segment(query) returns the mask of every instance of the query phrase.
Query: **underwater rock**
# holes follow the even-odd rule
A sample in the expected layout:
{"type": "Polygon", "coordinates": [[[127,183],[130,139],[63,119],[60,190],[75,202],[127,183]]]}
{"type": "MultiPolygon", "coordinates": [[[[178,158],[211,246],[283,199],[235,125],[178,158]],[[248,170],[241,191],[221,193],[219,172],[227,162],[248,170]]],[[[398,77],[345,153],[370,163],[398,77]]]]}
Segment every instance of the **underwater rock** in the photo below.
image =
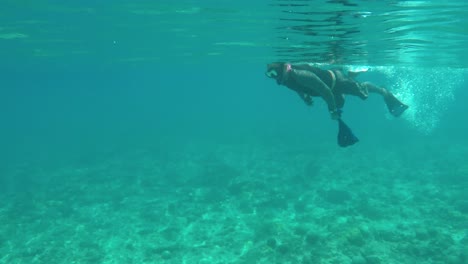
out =
{"type": "Polygon", "coordinates": [[[426,240],[430,238],[429,232],[427,230],[420,228],[418,229],[416,229],[415,234],[416,239],[421,240],[426,240]]]}
{"type": "Polygon", "coordinates": [[[448,248],[449,248],[455,244],[455,242],[452,237],[448,234],[440,233],[439,236],[433,237],[432,238],[427,245],[427,247],[431,249],[433,252],[442,251],[448,248]]]}
{"type": "Polygon", "coordinates": [[[350,193],[348,191],[336,189],[330,189],[330,190],[323,191],[325,190],[319,191],[319,195],[326,201],[333,204],[343,204],[349,201],[352,197],[350,193]]]}
{"type": "Polygon", "coordinates": [[[468,200],[462,200],[464,201],[459,201],[456,206],[456,208],[459,212],[464,214],[468,214],[468,200]]]}
{"type": "Polygon", "coordinates": [[[356,210],[361,215],[373,220],[379,220],[384,218],[385,216],[384,210],[382,208],[379,204],[376,204],[372,202],[367,198],[369,197],[359,197],[359,202],[357,203],[356,210]]]}
{"type": "Polygon", "coordinates": [[[198,263],[199,264],[211,264],[212,262],[212,260],[207,258],[205,258],[201,259],[198,263]]]}
{"type": "Polygon", "coordinates": [[[289,246],[285,244],[282,244],[277,247],[277,252],[280,254],[285,255],[289,253],[290,253],[291,250],[289,246]]]}
{"type": "Polygon", "coordinates": [[[171,258],[172,256],[171,252],[167,250],[163,251],[161,254],[161,258],[165,260],[167,260],[171,258]]]}
{"type": "Polygon", "coordinates": [[[305,199],[300,199],[302,200],[299,200],[295,202],[294,202],[293,206],[296,212],[304,212],[306,210],[307,206],[309,203],[309,201],[305,199]]]}
{"type": "Polygon", "coordinates": [[[231,182],[240,174],[240,171],[223,160],[217,157],[212,155],[204,158],[199,163],[200,168],[199,175],[195,178],[189,183],[195,184],[198,186],[205,187],[224,188],[228,187],[231,182]]]}
{"type": "Polygon", "coordinates": [[[313,161],[311,161],[305,166],[304,171],[304,175],[306,179],[316,178],[320,173],[321,167],[322,169],[322,164],[319,162],[315,160],[313,161]]]}
{"type": "Polygon", "coordinates": [[[295,226],[293,231],[295,235],[303,237],[304,236],[309,232],[310,227],[308,227],[304,225],[299,225],[295,226]]]}
{"type": "Polygon", "coordinates": [[[370,256],[366,256],[367,263],[370,264],[379,264],[381,263],[381,259],[376,255],[372,255],[370,256]]]}
{"type": "Polygon", "coordinates": [[[355,256],[357,257],[353,257],[351,263],[352,264],[367,264],[367,260],[364,257],[360,256],[355,256]]]}
{"type": "Polygon", "coordinates": [[[320,242],[321,238],[321,236],[317,233],[313,232],[309,232],[305,237],[305,242],[309,245],[314,245],[320,242]]]}
{"type": "Polygon", "coordinates": [[[269,248],[274,249],[276,248],[277,244],[277,242],[275,238],[269,238],[266,242],[266,244],[269,248]]]}
{"type": "Polygon", "coordinates": [[[378,230],[377,233],[378,237],[383,240],[389,242],[397,242],[401,241],[402,237],[402,236],[395,231],[393,230],[381,229],[383,230],[378,230]]]}
{"type": "Polygon", "coordinates": [[[346,239],[350,245],[360,247],[364,245],[365,245],[366,242],[364,237],[361,231],[357,228],[352,228],[346,235],[346,239]]]}

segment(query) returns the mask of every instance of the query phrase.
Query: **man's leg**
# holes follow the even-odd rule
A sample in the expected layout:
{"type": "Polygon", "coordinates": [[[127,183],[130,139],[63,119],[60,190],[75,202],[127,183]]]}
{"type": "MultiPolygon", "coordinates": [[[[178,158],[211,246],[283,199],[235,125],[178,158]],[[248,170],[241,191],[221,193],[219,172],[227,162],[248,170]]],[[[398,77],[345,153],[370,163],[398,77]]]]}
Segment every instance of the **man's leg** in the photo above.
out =
{"type": "Polygon", "coordinates": [[[364,100],[368,98],[368,92],[366,88],[361,85],[361,84],[345,75],[339,70],[334,70],[333,73],[335,74],[336,78],[336,85],[334,91],[335,93],[353,95],[353,96],[357,96],[364,100]]]}
{"type": "Polygon", "coordinates": [[[312,72],[303,70],[294,70],[295,75],[294,80],[303,87],[309,90],[308,94],[318,94],[324,99],[328,106],[328,111],[336,111],[337,108],[334,96],[332,90],[316,75],[312,72]]]}
{"type": "Polygon", "coordinates": [[[377,86],[369,82],[363,82],[359,85],[369,93],[376,93],[381,95],[385,97],[386,96],[391,93],[386,90],[386,89],[381,87],[377,87],[377,86]]]}
{"type": "Polygon", "coordinates": [[[387,106],[391,114],[397,117],[401,115],[408,107],[408,106],[400,101],[390,92],[384,88],[375,86],[375,85],[369,82],[364,82],[360,84],[360,86],[367,90],[370,93],[376,93],[382,95],[387,106]]]}
{"type": "Polygon", "coordinates": [[[355,81],[351,80],[342,80],[340,84],[340,90],[345,94],[347,94],[357,96],[363,100],[364,100],[368,98],[369,90],[366,86],[355,81]]]}

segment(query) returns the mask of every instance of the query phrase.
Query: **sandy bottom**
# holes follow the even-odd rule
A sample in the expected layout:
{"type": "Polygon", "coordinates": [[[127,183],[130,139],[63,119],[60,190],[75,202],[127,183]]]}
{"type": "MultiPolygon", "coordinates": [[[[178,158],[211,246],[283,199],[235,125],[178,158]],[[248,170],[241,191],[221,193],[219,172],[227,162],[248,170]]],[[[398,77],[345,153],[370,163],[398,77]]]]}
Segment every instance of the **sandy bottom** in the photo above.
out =
{"type": "Polygon", "coordinates": [[[467,264],[468,258],[468,148],[452,146],[410,146],[404,151],[396,149],[327,149],[315,146],[300,147],[247,144],[207,144],[199,143],[173,149],[136,150],[87,159],[67,165],[42,167],[38,165],[24,164],[9,171],[3,178],[0,211],[0,263],[192,263],[196,264],[251,263],[312,263],[343,264],[414,263],[467,264]]]}

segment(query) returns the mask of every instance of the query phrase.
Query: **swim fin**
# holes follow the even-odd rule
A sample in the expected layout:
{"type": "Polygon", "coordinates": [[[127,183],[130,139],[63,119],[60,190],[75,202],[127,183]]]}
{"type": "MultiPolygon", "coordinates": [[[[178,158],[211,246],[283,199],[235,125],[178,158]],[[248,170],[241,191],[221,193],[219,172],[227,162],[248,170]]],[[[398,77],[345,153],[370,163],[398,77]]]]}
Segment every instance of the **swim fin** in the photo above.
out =
{"type": "Polygon", "coordinates": [[[341,118],[339,119],[338,120],[339,127],[338,136],[338,145],[341,147],[345,147],[350,146],[358,142],[359,140],[353,133],[349,127],[343,122],[341,118]]]}
{"type": "Polygon", "coordinates": [[[393,94],[389,93],[385,96],[384,95],[384,100],[390,112],[393,116],[398,117],[407,109],[408,109],[408,106],[397,99],[393,94]]]}

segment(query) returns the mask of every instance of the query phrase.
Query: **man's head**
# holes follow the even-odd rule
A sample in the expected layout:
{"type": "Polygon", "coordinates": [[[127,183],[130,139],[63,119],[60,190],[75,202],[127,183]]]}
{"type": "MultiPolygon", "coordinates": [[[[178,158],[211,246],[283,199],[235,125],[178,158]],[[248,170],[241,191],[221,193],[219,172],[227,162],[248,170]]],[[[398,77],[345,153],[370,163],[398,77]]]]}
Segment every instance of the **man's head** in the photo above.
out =
{"type": "Polygon", "coordinates": [[[273,63],[267,64],[267,70],[264,74],[268,77],[276,80],[279,85],[282,78],[282,76],[284,69],[284,64],[286,63],[280,62],[277,62],[273,63]]]}

